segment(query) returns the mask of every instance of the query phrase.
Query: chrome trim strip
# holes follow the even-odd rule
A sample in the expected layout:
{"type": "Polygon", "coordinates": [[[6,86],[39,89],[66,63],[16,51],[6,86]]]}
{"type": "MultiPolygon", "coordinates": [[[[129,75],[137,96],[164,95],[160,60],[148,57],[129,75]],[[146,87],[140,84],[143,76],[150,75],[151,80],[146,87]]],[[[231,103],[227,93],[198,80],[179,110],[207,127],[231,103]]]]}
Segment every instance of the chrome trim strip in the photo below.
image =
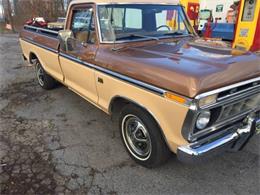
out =
{"type": "Polygon", "coordinates": [[[203,155],[203,154],[208,152],[227,143],[232,141],[233,140],[238,138],[240,136],[236,133],[232,134],[229,134],[217,140],[207,144],[201,146],[197,148],[194,148],[195,145],[200,145],[197,143],[185,146],[181,146],[177,149],[187,154],[192,156],[196,156],[203,155]]]}
{"type": "Polygon", "coordinates": [[[247,93],[242,92],[240,95],[239,92],[236,96],[232,96],[228,98],[225,98],[221,101],[217,101],[216,103],[207,105],[200,108],[200,110],[211,109],[222,105],[229,104],[231,102],[237,101],[248,97],[259,93],[260,92],[260,88],[259,86],[256,88],[251,89],[251,91],[247,91],[247,93]]]}
{"type": "MultiPolygon", "coordinates": [[[[163,97],[164,97],[164,94],[168,91],[163,89],[144,82],[137,80],[127,76],[121,74],[110,70],[81,60],[75,57],[58,51],[46,46],[39,44],[32,40],[25,38],[21,38],[21,39],[39,47],[55,53],[59,54],[59,56],[63,57],[80,64],[85,66],[96,70],[111,76],[113,76],[113,77],[129,83],[139,87],[150,91],[163,97]]],[[[184,98],[186,99],[186,103],[181,105],[189,106],[192,101],[192,100],[186,97],[182,96],[184,98]]],[[[176,95],[180,96],[182,95],[177,94],[176,95]]]]}
{"type": "Polygon", "coordinates": [[[250,135],[254,122],[255,119],[251,117],[248,118],[248,123],[246,126],[236,129],[234,133],[230,133],[220,138],[214,140],[208,143],[208,139],[199,142],[191,143],[191,144],[178,147],[178,153],[177,155],[184,155],[189,158],[195,158],[199,156],[207,155],[209,154],[220,147],[233,142],[239,139],[243,140],[243,142],[242,143],[238,143],[234,146],[231,146],[238,149],[239,150],[241,146],[245,145],[244,144],[247,140],[249,135],[250,135]],[[246,138],[246,139],[240,138],[245,135],[248,135],[244,137],[246,138]],[[179,153],[180,151],[182,154],[179,153]]]}
{"type": "Polygon", "coordinates": [[[102,36],[100,25],[99,15],[98,10],[98,5],[95,6],[96,18],[95,16],[96,20],[97,27],[95,27],[99,30],[98,31],[99,42],[102,43],[102,39],[103,41],[102,36]]]}
{"type": "Polygon", "coordinates": [[[96,4],[97,6],[100,5],[109,5],[113,4],[117,5],[118,3],[118,5],[131,4],[135,4],[142,5],[146,4],[157,5],[170,5],[175,6],[179,5],[182,6],[181,4],[177,3],[166,3],[152,2],[146,3],[148,2],[114,2],[111,0],[112,1],[108,3],[108,2],[101,3],[103,2],[101,2],[97,3],[93,1],[94,2],[74,2],[72,1],[69,6],[71,6],[77,4],[96,4]]]}
{"type": "Polygon", "coordinates": [[[237,92],[231,94],[218,98],[217,97],[217,101],[219,101],[232,97],[242,93],[249,92],[247,91],[253,90],[259,88],[260,90],[260,84],[252,87],[246,88],[248,89],[241,90],[237,92]]]}
{"type": "MultiPolygon", "coordinates": [[[[146,38],[140,38],[137,40],[127,41],[103,41],[100,24],[100,19],[98,10],[98,6],[103,5],[125,5],[130,4],[147,5],[145,4],[152,5],[162,5],[181,6],[182,8],[183,12],[184,11],[185,17],[187,19],[187,16],[184,10],[183,9],[183,7],[181,4],[177,4],[161,3],[152,3],[154,2],[148,3],[130,3],[132,2],[127,3],[123,3],[117,2],[115,3],[111,1],[111,3],[97,3],[96,6],[96,11],[97,25],[99,37],[99,40],[100,44],[116,44],[129,43],[134,42],[149,41],[153,41],[152,39],[146,38]]],[[[190,32],[191,34],[187,35],[182,35],[174,37],[169,36],[167,37],[163,37],[160,39],[159,40],[172,38],[189,37],[192,33],[193,35],[197,35],[194,30],[192,26],[191,25],[189,20],[186,21],[188,21],[188,26],[189,24],[192,29],[192,32],[190,32]]]]}
{"type": "Polygon", "coordinates": [[[24,25],[24,29],[26,30],[26,28],[31,29],[37,30],[35,31],[37,32],[42,31],[40,32],[45,32],[53,34],[58,35],[58,32],[56,31],[51,30],[38,27],[36,27],[28,25],[24,25]]]}
{"type": "Polygon", "coordinates": [[[237,83],[224,87],[214,90],[204,93],[201,94],[196,96],[195,99],[198,99],[196,100],[212,95],[217,94],[224,91],[229,90],[233,88],[239,87],[253,82],[260,81],[260,77],[256,77],[258,78],[255,78],[248,80],[237,83]]]}
{"type": "Polygon", "coordinates": [[[92,68],[101,72],[109,75],[124,81],[128,82],[132,84],[134,84],[142,88],[147,89],[152,92],[154,92],[162,96],[163,96],[166,91],[162,89],[140,81],[134,79],[129,77],[112,71],[95,65],[93,64],[88,63],[80,60],[72,56],[62,53],[60,53],[60,56],[71,60],[78,63],[86,66],[90,68],[92,68]]]}

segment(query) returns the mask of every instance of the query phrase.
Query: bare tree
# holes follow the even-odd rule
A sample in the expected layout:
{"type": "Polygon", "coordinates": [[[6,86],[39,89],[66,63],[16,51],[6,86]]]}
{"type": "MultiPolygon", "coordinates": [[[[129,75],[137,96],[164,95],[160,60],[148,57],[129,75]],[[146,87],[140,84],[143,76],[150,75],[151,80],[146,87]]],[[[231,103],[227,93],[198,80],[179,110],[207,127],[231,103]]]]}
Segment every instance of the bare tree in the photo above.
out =
{"type": "Polygon", "coordinates": [[[64,0],[59,0],[61,9],[62,9],[62,12],[65,13],[65,7],[64,0]]]}
{"type": "Polygon", "coordinates": [[[1,10],[2,16],[4,19],[5,13],[3,4],[3,0],[0,1],[1,6],[1,10]]]}
{"type": "Polygon", "coordinates": [[[10,24],[13,30],[15,25],[15,30],[19,31],[25,23],[27,21],[35,17],[43,17],[48,21],[56,21],[58,17],[63,17],[66,15],[66,11],[68,4],[72,1],[70,0],[0,0],[0,2],[2,1],[3,6],[5,14],[6,22],[10,24]],[[12,7],[10,2],[12,2],[13,7],[12,7]]]}
{"type": "Polygon", "coordinates": [[[2,0],[2,4],[4,8],[5,18],[8,20],[6,20],[9,25],[10,23],[13,32],[15,32],[14,24],[13,21],[12,12],[11,5],[9,0],[2,0]]]}

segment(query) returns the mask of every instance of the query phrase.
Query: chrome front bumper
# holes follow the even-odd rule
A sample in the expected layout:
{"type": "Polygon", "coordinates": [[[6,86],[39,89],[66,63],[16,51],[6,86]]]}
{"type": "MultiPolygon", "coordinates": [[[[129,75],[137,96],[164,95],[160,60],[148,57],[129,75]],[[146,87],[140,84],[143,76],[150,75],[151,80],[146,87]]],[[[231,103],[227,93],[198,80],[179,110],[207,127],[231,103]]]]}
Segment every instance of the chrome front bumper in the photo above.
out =
{"type": "Polygon", "coordinates": [[[242,149],[248,142],[249,140],[256,132],[259,133],[260,119],[256,119],[249,117],[246,125],[242,127],[237,128],[235,131],[233,129],[232,133],[216,136],[218,137],[204,139],[203,141],[199,141],[188,145],[178,147],[177,154],[178,159],[183,162],[188,163],[194,163],[206,160],[216,155],[225,151],[238,151],[242,149]]]}

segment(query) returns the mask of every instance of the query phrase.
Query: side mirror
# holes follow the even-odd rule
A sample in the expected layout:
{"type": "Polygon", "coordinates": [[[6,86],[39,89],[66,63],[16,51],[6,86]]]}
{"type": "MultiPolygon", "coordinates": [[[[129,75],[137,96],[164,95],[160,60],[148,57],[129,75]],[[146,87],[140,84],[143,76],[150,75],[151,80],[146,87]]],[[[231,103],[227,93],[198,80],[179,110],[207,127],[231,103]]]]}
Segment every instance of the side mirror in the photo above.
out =
{"type": "Polygon", "coordinates": [[[72,40],[75,40],[73,34],[73,32],[69,30],[61,30],[60,32],[59,30],[58,37],[58,38],[60,42],[60,48],[65,51],[72,51],[74,47],[73,46],[74,44],[73,43],[74,41],[72,40]]]}

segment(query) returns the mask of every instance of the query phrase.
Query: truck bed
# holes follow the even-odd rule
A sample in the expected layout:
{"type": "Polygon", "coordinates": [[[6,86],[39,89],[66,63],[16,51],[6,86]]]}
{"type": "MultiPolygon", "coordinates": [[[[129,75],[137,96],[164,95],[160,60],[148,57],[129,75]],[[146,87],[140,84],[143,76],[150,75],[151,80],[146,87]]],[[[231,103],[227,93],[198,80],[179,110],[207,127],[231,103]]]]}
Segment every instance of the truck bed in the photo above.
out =
{"type": "Polygon", "coordinates": [[[20,34],[21,39],[23,39],[33,44],[48,50],[58,52],[59,43],[58,36],[58,31],[49,30],[49,29],[42,28],[26,25],[24,26],[24,30],[22,30],[20,34]]]}

